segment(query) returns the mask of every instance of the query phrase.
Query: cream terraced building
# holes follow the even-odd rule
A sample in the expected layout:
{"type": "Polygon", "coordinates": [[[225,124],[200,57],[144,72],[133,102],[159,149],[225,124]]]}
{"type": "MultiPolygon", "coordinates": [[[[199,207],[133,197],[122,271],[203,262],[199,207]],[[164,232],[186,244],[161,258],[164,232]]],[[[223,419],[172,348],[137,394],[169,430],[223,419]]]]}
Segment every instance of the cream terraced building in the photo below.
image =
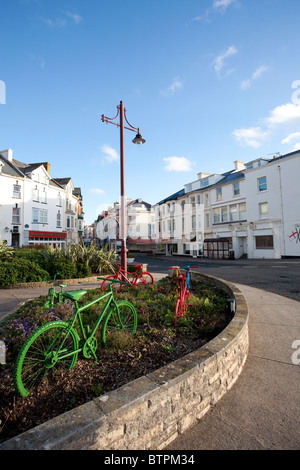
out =
{"type": "Polygon", "coordinates": [[[46,162],[41,163],[27,164],[14,159],[12,149],[0,151],[0,240],[6,240],[9,246],[19,247],[40,244],[44,244],[63,247],[67,243],[78,243],[80,226],[83,222],[82,209],[82,201],[80,188],[74,188],[71,178],[63,178],[55,179],[50,176],[50,163],[46,162]]]}
{"type": "Polygon", "coordinates": [[[275,259],[286,257],[300,256],[300,212],[299,208],[300,192],[299,182],[300,172],[300,150],[271,159],[259,158],[247,163],[236,161],[234,170],[221,174],[212,174],[198,173],[198,179],[185,185],[183,189],[154,205],[155,219],[152,234],[156,241],[157,251],[168,254],[179,255],[203,256],[214,259],[222,259],[232,257],[264,258],[275,259]]]}

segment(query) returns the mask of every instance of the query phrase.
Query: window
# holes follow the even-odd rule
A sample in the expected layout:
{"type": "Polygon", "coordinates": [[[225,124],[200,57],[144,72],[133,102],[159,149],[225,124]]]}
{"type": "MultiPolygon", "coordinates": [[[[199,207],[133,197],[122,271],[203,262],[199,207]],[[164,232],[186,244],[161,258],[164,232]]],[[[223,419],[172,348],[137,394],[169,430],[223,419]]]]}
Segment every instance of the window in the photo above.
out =
{"type": "Polygon", "coordinates": [[[61,228],[61,214],[59,210],[57,213],[56,222],[56,226],[57,228],[61,228]]]}
{"type": "Polygon", "coordinates": [[[33,208],[32,211],[32,223],[38,223],[47,224],[48,220],[47,213],[49,212],[46,210],[41,210],[33,208]]]}
{"type": "Polygon", "coordinates": [[[21,185],[20,187],[17,183],[16,185],[13,185],[13,197],[16,198],[20,199],[21,197],[21,185]]]}
{"type": "Polygon", "coordinates": [[[217,188],[216,191],[216,199],[218,200],[222,199],[222,188],[220,187],[221,188],[217,188]]]}
{"type": "Polygon", "coordinates": [[[262,178],[258,178],[258,191],[263,191],[267,190],[267,181],[266,177],[260,177],[262,178]]]}
{"type": "Polygon", "coordinates": [[[259,216],[262,218],[267,217],[268,213],[268,202],[262,202],[264,203],[259,203],[259,216]]]}
{"type": "Polygon", "coordinates": [[[195,197],[194,196],[190,198],[191,206],[193,208],[195,208],[195,197]]]}
{"type": "Polygon", "coordinates": [[[40,210],[40,222],[43,223],[47,223],[47,210],[40,210]]]}
{"type": "Polygon", "coordinates": [[[203,178],[205,179],[200,180],[200,187],[203,187],[208,186],[209,182],[209,179],[207,178],[203,178]]]}
{"type": "Polygon", "coordinates": [[[210,226],[210,219],[209,214],[206,214],[205,216],[206,228],[209,228],[210,226]]]}
{"type": "Polygon", "coordinates": [[[201,196],[199,195],[197,195],[197,205],[200,205],[201,203],[201,196]]]}
{"type": "Polygon", "coordinates": [[[20,224],[20,208],[16,207],[12,209],[12,224],[20,224]]]}
{"type": "Polygon", "coordinates": [[[239,206],[239,219],[241,220],[245,220],[246,218],[246,203],[240,203],[239,206]]]}
{"type": "Polygon", "coordinates": [[[58,206],[62,206],[62,201],[61,194],[59,191],[57,198],[57,204],[58,206]]]}
{"type": "Polygon", "coordinates": [[[214,223],[220,223],[220,210],[221,209],[218,208],[214,209],[213,215],[213,219],[214,223]]]}
{"type": "Polygon", "coordinates": [[[184,232],[185,228],[185,220],[183,216],[182,218],[182,232],[184,232]]]}
{"type": "Polygon", "coordinates": [[[236,196],[240,194],[240,186],[239,181],[238,183],[234,183],[233,186],[233,195],[236,196]]]}
{"type": "Polygon", "coordinates": [[[272,249],[274,248],[273,241],[273,235],[266,235],[264,236],[257,236],[255,237],[256,243],[256,249],[272,249]]]}
{"type": "Polygon", "coordinates": [[[47,203],[47,194],[45,188],[44,188],[41,195],[41,202],[45,204],[47,203]]]}
{"type": "Polygon", "coordinates": [[[234,221],[238,220],[238,218],[237,205],[231,205],[230,207],[229,205],[230,213],[230,221],[234,221]]]}
{"type": "Polygon", "coordinates": [[[201,228],[202,224],[202,219],[201,215],[198,215],[198,228],[201,228]]]}
{"type": "Polygon", "coordinates": [[[196,217],[194,214],[191,219],[192,225],[192,230],[196,229],[196,217]]]}
{"type": "Polygon", "coordinates": [[[221,206],[221,220],[222,222],[226,222],[228,221],[227,206],[223,206],[222,208],[221,206]]]}
{"type": "Polygon", "coordinates": [[[39,221],[39,210],[37,209],[33,209],[32,212],[32,219],[33,223],[38,223],[39,221]]]}
{"type": "Polygon", "coordinates": [[[37,202],[39,202],[39,191],[37,187],[36,185],[33,191],[33,200],[37,202]]]}

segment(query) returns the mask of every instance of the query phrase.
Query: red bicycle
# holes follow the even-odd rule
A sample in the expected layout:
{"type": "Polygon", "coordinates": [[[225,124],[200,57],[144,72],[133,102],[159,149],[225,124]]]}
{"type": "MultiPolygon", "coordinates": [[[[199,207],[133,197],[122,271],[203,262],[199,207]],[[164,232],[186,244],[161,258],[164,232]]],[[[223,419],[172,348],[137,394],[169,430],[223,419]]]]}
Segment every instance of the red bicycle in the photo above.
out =
{"type": "Polygon", "coordinates": [[[191,278],[191,274],[190,272],[191,268],[197,268],[200,266],[192,266],[188,265],[183,268],[186,272],[185,273],[181,272],[179,267],[170,267],[169,269],[175,270],[175,274],[173,280],[179,283],[179,291],[177,297],[175,309],[175,315],[174,324],[176,328],[177,322],[177,317],[182,318],[186,313],[188,305],[188,301],[190,297],[191,278]]]}
{"type": "MultiPolygon", "coordinates": [[[[134,286],[138,286],[150,284],[154,284],[154,280],[152,275],[146,271],[142,271],[142,265],[135,265],[135,271],[131,272],[123,270],[121,266],[116,265],[117,267],[117,272],[113,275],[108,276],[103,282],[101,286],[101,290],[104,291],[104,288],[109,286],[111,284],[111,280],[114,279],[120,281],[126,282],[134,286]]],[[[120,283],[120,290],[122,285],[120,283]]]]}

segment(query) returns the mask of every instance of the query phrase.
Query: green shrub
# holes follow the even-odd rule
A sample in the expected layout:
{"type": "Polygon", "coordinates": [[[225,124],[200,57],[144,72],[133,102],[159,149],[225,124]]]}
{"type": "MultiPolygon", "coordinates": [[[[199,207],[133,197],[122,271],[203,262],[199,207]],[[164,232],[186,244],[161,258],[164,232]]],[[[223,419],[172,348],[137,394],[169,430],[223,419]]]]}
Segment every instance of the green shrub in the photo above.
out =
{"type": "Polygon", "coordinates": [[[44,256],[43,255],[43,251],[30,248],[20,248],[15,250],[14,256],[15,258],[24,259],[34,262],[44,269],[46,265],[44,256]]]}
{"type": "Polygon", "coordinates": [[[38,265],[35,263],[26,259],[14,258],[9,261],[5,261],[0,264],[0,286],[7,286],[11,284],[19,283],[32,282],[40,282],[46,279],[49,279],[49,274],[38,265]]]}
{"type": "Polygon", "coordinates": [[[76,268],[77,270],[76,275],[78,278],[82,278],[91,276],[92,275],[92,271],[89,265],[87,265],[82,261],[78,261],[76,264],[76,268]]]}
{"type": "Polygon", "coordinates": [[[66,258],[62,257],[57,257],[59,258],[54,258],[52,261],[47,263],[47,269],[52,279],[56,273],[60,273],[57,277],[57,279],[71,279],[76,278],[77,272],[76,264],[74,263],[70,260],[66,258]]]}

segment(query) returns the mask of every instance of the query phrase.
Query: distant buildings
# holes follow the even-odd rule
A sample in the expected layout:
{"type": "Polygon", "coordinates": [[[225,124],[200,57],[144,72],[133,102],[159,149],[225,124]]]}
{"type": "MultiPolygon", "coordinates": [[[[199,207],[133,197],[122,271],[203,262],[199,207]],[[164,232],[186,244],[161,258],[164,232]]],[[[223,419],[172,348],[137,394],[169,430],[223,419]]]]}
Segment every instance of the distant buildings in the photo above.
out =
{"type": "MultiPolygon", "coordinates": [[[[127,248],[132,251],[146,252],[155,250],[155,240],[153,239],[152,232],[154,221],[154,211],[150,204],[140,199],[128,199],[126,202],[126,222],[127,244],[127,248]]],[[[115,203],[113,207],[110,207],[99,216],[96,225],[96,236],[101,245],[107,244],[111,248],[119,251],[121,244],[119,239],[120,213],[120,208],[118,203],[115,203]]]]}
{"type": "Polygon", "coordinates": [[[50,173],[50,163],[46,162],[30,164],[24,163],[14,159],[12,149],[0,151],[0,236],[2,241],[6,239],[8,244],[16,247],[40,244],[50,244],[54,246],[62,246],[69,243],[78,243],[83,232],[83,222],[82,199],[80,188],[74,188],[71,178],[51,178],[50,173]]]}
{"type": "MultiPolygon", "coordinates": [[[[198,257],[202,256],[213,259],[227,259],[231,257],[266,258],[273,259],[292,256],[300,256],[300,212],[299,208],[300,192],[300,150],[271,159],[259,158],[247,163],[235,161],[233,170],[220,174],[198,173],[197,179],[184,185],[183,188],[152,206],[141,199],[128,199],[126,203],[126,219],[127,247],[130,251],[147,252],[198,257]]],[[[120,218],[120,208],[118,203],[104,211],[92,225],[84,226],[81,188],[74,187],[71,178],[51,178],[49,162],[27,164],[13,159],[12,149],[0,151],[0,238],[13,246],[25,246],[37,244],[50,244],[57,246],[77,242],[82,239],[87,243],[93,242],[102,246],[106,245],[118,251],[121,245],[119,234],[120,218]]]]}

